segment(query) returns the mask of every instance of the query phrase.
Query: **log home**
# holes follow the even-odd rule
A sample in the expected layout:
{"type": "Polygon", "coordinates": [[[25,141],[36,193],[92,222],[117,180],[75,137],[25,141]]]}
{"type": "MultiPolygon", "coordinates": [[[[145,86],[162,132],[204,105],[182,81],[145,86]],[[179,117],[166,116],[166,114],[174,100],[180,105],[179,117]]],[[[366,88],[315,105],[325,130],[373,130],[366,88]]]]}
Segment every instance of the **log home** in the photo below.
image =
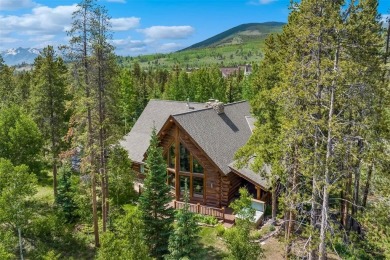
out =
{"type": "Polygon", "coordinates": [[[182,200],[184,184],[188,180],[190,195],[190,202],[213,207],[226,207],[238,194],[238,189],[245,185],[256,199],[269,202],[270,198],[269,185],[266,180],[247,168],[239,170],[234,164],[234,153],[246,143],[252,132],[254,125],[254,120],[251,116],[249,103],[244,101],[227,104],[212,100],[206,103],[194,103],[159,100],[151,100],[146,107],[130,132],[124,137],[121,144],[128,152],[133,164],[133,169],[142,176],[145,171],[145,159],[153,126],[155,126],[157,130],[164,157],[167,163],[167,182],[171,187],[176,201],[182,200]]]}

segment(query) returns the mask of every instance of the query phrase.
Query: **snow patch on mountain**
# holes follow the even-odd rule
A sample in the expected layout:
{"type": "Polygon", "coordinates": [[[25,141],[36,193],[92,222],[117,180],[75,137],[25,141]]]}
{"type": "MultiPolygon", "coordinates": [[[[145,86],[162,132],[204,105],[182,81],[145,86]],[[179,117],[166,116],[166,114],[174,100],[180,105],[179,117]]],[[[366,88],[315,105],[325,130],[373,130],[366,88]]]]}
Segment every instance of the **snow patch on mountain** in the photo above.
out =
{"type": "Polygon", "coordinates": [[[13,48],[0,52],[0,53],[4,60],[5,64],[9,65],[10,66],[23,64],[33,64],[35,59],[40,53],[41,50],[36,48],[24,48],[20,47],[18,48],[13,48]]]}

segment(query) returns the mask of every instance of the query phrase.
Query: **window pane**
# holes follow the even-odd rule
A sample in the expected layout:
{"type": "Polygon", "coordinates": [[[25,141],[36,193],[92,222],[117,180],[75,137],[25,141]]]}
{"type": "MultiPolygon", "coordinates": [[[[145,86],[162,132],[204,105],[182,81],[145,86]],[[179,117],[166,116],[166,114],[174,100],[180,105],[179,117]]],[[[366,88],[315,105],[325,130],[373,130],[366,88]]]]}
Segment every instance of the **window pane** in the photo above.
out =
{"type": "Polygon", "coordinates": [[[181,144],[180,145],[180,171],[190,172],[190,155],[187,149],[181,144]]]}
{"type": "Polygon", "coordinates": [[[193,172],[196,173],[202,173],[204,172],[203,168],[195,158],[193,156],[193,172]]]}
{"type": "Polygon", "coordinates": [[[204,191],[203,178],[195,177],[193,177],[193,195],[196,197],[203,197],[204,191]]]}
{"type": "Polygon", "coordinates": [[[175,174],[170,172],[168,172],[168,184],[172,187],[170,188],[175,189],[175,174]]]}
{"type": "Polygon", "coordinates": [[[187,176],[180,176],[180,194],[182,195],[184,194],[185,184],[186,182],[187,184],[187,188],[189,193],[190,187],[189,188],[190,184],[190,178],[187,176]]]}
{"type": "Polygon", "coordinates": [[[168,167],[171,168],[175,168],[175,145],[174,143],[170,146],[169,153],[169,163],[168,167]]]}

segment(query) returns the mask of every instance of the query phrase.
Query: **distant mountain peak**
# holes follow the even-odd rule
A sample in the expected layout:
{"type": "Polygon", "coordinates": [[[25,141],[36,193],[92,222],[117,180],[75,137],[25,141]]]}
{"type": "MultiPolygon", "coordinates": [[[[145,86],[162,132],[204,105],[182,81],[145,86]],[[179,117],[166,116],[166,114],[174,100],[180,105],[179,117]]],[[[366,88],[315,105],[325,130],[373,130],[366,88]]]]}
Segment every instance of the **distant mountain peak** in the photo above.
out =
{"type": "Polygon", "coordinates": [[[34,63],[35,58],[40,54],[41,49],[35,48],[25,48],[19,47],[17,48],[13,48],[3,51],[0,53],[4,60],[5,64],[10,65],[8,66],[18,65],[24,63],[30,64],[34,63]]]}

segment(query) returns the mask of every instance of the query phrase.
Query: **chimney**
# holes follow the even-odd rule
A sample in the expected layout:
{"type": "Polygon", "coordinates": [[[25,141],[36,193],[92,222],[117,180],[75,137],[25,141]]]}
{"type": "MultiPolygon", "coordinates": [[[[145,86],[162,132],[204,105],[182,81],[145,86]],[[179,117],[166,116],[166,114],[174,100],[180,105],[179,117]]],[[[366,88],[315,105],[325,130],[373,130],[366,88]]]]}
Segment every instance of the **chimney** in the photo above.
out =
{"type": "Polygon", "coordinates": [[[220,114],[224,113],[224,103],[222,102],[220,102],[217,100],[213,103],[212,104],[213,109],[218,113],[216,114],[220,114]]]}

